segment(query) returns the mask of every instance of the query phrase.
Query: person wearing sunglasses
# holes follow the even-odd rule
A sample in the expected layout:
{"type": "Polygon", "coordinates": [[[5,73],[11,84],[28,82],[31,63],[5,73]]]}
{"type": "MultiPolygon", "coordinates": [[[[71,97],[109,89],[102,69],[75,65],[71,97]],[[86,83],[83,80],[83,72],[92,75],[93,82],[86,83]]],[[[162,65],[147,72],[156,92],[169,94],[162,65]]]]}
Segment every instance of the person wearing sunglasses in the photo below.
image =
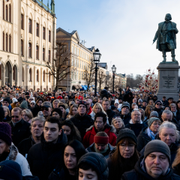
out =
{"type": "Polygon", "coordinates": [[[51,103],[52,102],[46,101],[44,102],[43,103],[41,108],[41,112],[42,111],[45,118],[45,119],[49,116],[50,116],[52,111],[52,107],[51,103]]]}

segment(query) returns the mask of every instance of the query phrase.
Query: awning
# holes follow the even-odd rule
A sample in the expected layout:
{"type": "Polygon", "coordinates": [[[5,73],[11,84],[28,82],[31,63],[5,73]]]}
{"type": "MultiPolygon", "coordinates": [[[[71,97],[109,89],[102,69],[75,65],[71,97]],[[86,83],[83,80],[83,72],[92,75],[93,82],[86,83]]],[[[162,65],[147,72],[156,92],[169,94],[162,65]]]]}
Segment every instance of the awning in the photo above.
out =
{"type": "Polygon", "coordinates": [[[79,86],[78,85],[74,85],[73,84],[72,89],[79,89],[79,86]]]}
{"type": "Polygon", "coordinates": [[[80,85],[82,86],[81,90],[87,90],[87,89],[86,85],[80,85]]]}

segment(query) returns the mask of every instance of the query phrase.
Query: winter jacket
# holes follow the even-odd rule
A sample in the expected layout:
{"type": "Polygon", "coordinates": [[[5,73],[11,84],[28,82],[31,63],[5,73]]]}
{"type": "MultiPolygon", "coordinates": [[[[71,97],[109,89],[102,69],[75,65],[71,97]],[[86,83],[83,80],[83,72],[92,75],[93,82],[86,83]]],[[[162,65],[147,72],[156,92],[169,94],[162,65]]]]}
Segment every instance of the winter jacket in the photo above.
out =
{"type": "MultiPolygon", "coordinates": [[[[108,144],[108,150],[104,153],[100,153],[107,159],[108,159],[110,155],[111,152],[115,150],[115,146],[114,148],[111,144],[108,144]]],[[[86,150],[89,152],[96,152],[95,149],[95,144],[94,143],[90,145],[86,150]]]]}
{"type": "Polygon", "coordinates": [[[161,118],[161,114],[162,116],[163,109],[160,109],[154,108],[154,112],[155,111],[158,113],[159,117],[160,120],[161,118]]]}
{"type": "Polygon", "coordinates": [[[178,175],[180,176],[180,163],[174,167],[173,168],[173,172],[178,175]]]}
{"type": "Polygon", "coordinates": [[[30,125],[27,121],[26,123],[22,118],[18,123],[15,124],[15,127],[11,120],[10,124],[12,132],[12,138],[13,142],[17,147],[18,145],[22,140],[27,138],[31,135],[30,130],[30,125]]]}
{"type": "Polygon", "coordinates": [[[32,176],[32,174],[30,170],[29,165],[26,159],[23,155],[19,153],[17,147],[12,143],[11,147],[10,145],[10,150],[9,154],[6,159],[7,160],[11,160],[16,162],[20,165],[22,173],[22,176],[32,176]]]}
{"type": "MultiPolygon", "coordinates": [[[[135,168],[135,169],[128,172],[125,172],[122,176],[121,180],[156,180],[153,178],[142,169],[140,163],[141,165],[142,158],[136,163],[135,168]]],[[[180,180],[180,176],[177,175],[173,173],[172,169],[170,169],[168,173],[166,175],[162,175],[157,179],[160,180],[180,180]]]]}
{"type": "MultiPolygon", "coordinates": [[[[97,133],[94,126],[93,126],[89,128],[84,136],[83,140],[83,144],[85,148],[89,147],[90,145],[94,143],[94,137],[96,134],[97,133]]],[[[102,131],[106,132],[109,137],[109,143],[113,146],[117,145],[116,144],[116,140],[117,138],[115,134],[114,135],[114,130],[112,126],[108,125],[106,125],[104,130],[102,131]]]]}
{"type": "Polygon", "coordinates": [[[106,111],[108,117],[109,123],[110,125],[112,121],[112,120],[115,116],[115,112],[113,110],[109,109],[106,111]]]}
{"type": "Polygon", "coordinates": [[[78,129],[80,132],[82,138],[83,138],[86,132],[86,128],[87,129],[92,125],[94,124],[93,120],[90,118],[92,117],[86,114],[83,116],[78,115],[80,114],[76,114],[75,116],[70,119],[78,129]]]}
{"type": "Polygon", "coordinates": [[[123,121],[125,125],[128,124],[131,118],[131,117],[130,113],[126,115],[122,115],[122,113],[120,116],[123,121]]]}
{"type": "Polygon", "coordinates": [[[146,132],[147,128],[144,128],[140,133],[137,139],[137,150],[140,152],[145,146],[150,140],[151,142],[151,139],[146,132]]]}
{"type": "Polygon", "coordinates": [[[40,180],[47,180],[48,178],[48,177],[55,167],[56,168],[58,164],[61,167],[63,163],[63,149],[67,142],[67,136],[62,132],[60,136],[59,136],[57,141],[56,143],[50,142],[46,142],[43,135],[42,136],[41,143],[36,144],[29,150],[28,157],[27,157],[30,167],[32,174],[39,177],[40,180]]]}

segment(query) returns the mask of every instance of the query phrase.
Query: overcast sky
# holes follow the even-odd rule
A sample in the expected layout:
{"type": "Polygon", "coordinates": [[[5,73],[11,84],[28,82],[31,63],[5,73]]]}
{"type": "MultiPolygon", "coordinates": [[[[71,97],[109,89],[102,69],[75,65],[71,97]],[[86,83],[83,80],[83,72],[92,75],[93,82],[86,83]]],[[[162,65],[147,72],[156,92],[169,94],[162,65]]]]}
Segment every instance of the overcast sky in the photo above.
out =
{"type": "MultiPolygon", "coordinates": [[[[115,63],[118,73],[124,73],[128,74],[133,73],[134,75],[138,74],[142,75],[150,68],[157,73],[156,69],[158,65],[162,60],[162,53],[156,49],[156,44],[151,45],[158,26],[158,23],[164,21],[165,13],[171,13],[172,17],[172,21],[176,23],[178,29],[180,26],[180,0],[55,0],[56,6],[57,26],[62,28],[69,32],[77,30],[81,40],[85,40],[86,42],[85,46],[88,47],[94,46],[99,49],[102,54],[101,62],[107,62],[109,70],[115,63]]],[[[177,42],[176,59],[180,61],[180,32],[177,36],[177,42]]],[[[167,55],[168,60],[171,60],[171,56],[169,52],[167,55]]]]}

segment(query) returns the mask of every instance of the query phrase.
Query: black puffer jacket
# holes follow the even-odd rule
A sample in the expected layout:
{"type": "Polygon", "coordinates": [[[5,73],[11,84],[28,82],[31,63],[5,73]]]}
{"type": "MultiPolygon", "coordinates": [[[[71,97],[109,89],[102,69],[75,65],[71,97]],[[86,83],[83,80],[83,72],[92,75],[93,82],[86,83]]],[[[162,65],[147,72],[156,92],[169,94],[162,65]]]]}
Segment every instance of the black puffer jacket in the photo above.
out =
{"type": "Polygon", "coordinates": [[[67,141],[67,136],[62,132],[57,141],[55,144],[51,142],[49,143],[47,143],[42,134],[42,138],[41,143],[37,144],[34,145],[29,151],[27,160],[28,160],[32,174],[39,177],[40,180],[47,180],[49,175],[55,167],[59,164],[59,166],[62,166],[63,162],[63,154],[64,146],[66,145],[67,141]]]}
{"type": "MultiPolygon", "coordinates": [[[[136,163],[135,168],[135,169],[131,171],[124,173],[121,179],[122,180],[156,180],[153,178],[144,171],[142,169],[140,163],[141,165],[142,158],[136,163]]],[[[180,176],[177,175],[173,173],[172,169],[170,169],[170,170],[167,174],[163,176],[162,175],[157,179],[160,180],[180,180],[180,176]]]]}
{"type": "Polygon", "coordinates": [[[78,129],[80,132],[82,138],[83,138],[86,132],[86,128],[87,129],[92,125],[94,124],[93,120],[90,118],[92,117],[86,114],[83,116],[78,115],[80,114],[76,114],[75,116],[70,119],[78,129]]]}
{"type": "Polygon", "coordinates": [[[88,152],[90,153],[87,153],[81,157],[78,163],[78,167],[83,163],[87,163],[96,171],[98,176],[98,180],[108,180],[109,172],[109,171],[106,159],[104,157],[102,154],[93,152],[88,152]]]}

